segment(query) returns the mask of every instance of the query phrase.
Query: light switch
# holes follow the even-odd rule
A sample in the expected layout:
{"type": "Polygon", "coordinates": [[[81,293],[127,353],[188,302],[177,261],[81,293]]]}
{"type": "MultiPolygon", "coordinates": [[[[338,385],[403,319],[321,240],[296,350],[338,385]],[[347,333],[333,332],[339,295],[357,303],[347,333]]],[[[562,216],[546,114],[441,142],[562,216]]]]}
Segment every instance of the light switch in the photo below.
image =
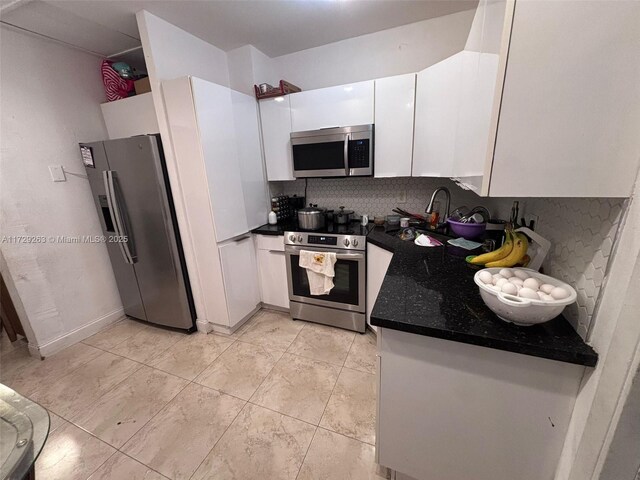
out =
{"type": "Polygon", "coordinates": [[[49,166],[49,168],[51,176],[53,182],[62,182],[66,181],[66,178],[63,167],[59,165],[55,165],[53,166],[49,166]]]}

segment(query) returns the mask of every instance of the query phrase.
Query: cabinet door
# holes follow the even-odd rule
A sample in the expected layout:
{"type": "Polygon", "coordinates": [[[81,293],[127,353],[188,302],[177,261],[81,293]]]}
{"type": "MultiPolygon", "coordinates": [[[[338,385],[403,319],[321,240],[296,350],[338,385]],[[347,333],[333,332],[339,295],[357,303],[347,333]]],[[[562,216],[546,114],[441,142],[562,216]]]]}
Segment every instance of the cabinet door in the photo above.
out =
{"type": "Polygon", "coordinates": [[[518,2],[515,10],[489,190],[489,196],[576,197],[625,197],[631,195],[640,156],[638,133],[640,129],[640,63],[637,58],[640,47],[640,9],[637,2],[587,2],[547,2],[518,2]]]}
{"type": "Polygon", "coordinates": [[[498,115],[508,47],[508,34],[512,20],[514,3],[506,0],[481,0],[477,8],[465,49],[461,54],[461,70],[458,120],[456,134],[453,174],[458,182],[477,193],[482,193],[483,184],[488,180],[488,172],[485,179],[487,156],[492,157],[498,115]]]}
{"type": "Polygon", "coordinates": [[[375,177],[386,177],[411,176],[411,171],[413,152],[413,139],[416,74],[408,74],[375,80],[375,177]]]}
{"type": "Polygon", "coordinates": [[[221,260],[225,292],[229,317],[229,328],[232,328],[254,311],[259,304],[260,298],[256,257],[252,237],[248,235],[237,240],[231,241],[218,247],[221,260]]]}
{"type": "Polygon", "coordinates": [[[367,243],[367,275],[366,316],[368,325],[376,332],[377,326],[371,326],[370,319],[371,312],[374,306],[385,276],[393,255],[392,253],[385,250],[372,244],[367,243]]]}
{"type": "Polygon", "coordinates": [[[241,174],[235,137],[234,115],[230,89],[225,87],[192,77],[191,81],[201,146],[205,164],[215,228],[216,241],[220,242],[247,232],[248,228],[243,192],[241,174]]]}
{"type": "Polygon", "coordinates": [[[461,52],[427,68],[417,74],[414,142],[412,176],[448,177],[452,175],[455,152],[455,147],[463,53],[461,52]]]}
{"type": "Polygon", "coordinates": [[[361,125],[374,123],[374,81],[366,81],[357,83],[301,92],[290,95],[292,127],[292,131],[302,131],[341,126],[361,125]]]}
{"type": "Polygon", "coordinates": [[[259,102],[260,115],[267,177],[269,181],[295,180],[293,175],[292,152],[290,141],[290,134],[292,130],[290,104],[290,95],[271,99],[266,99],[259,102]]]}
{"type": "Polygon", "coordinates": [[[489,143],[490,128],[494,95],[498,71],[499,56],[495,54],[469,51],[463,51],[461,55],[461,73],[459,97],[459,111],[457,124],[453,167],[452,172],[453,176],[462,178],[483,176],[486,156],[489,143]]]}
{"type": "Polygon", "coordinates": [[[254,97],[232,90],[232,100],[238,158],[240,167],[246,217],[249,230],[264,224],[270,209],[268,189],[264,171],[258,119],[257,103],[254,97]]]}
{"type": "Polygon", "coordinates": [[[264,250],[257,250],[259,276],[260,282],[262,303],[288,309],[289,309],[289,300],[287,280],[286,261],[284,251],[274,250],[264,250]]]}

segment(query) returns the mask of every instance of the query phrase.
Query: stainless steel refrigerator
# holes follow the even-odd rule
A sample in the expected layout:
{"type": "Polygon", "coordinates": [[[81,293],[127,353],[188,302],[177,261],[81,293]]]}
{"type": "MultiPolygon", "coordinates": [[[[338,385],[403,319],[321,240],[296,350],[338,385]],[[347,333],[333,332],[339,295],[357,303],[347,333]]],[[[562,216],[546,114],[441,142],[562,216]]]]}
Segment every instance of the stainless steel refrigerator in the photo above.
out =
{"type": "Polygon", "coordinates": [[[195,323],[195,311],[167,174],[159,135],[142,135],[130,138],[80,144],[81,153],[90,184],[125,313],[129,316],[157,324],[189,330],[193,330],[195,323]]]}

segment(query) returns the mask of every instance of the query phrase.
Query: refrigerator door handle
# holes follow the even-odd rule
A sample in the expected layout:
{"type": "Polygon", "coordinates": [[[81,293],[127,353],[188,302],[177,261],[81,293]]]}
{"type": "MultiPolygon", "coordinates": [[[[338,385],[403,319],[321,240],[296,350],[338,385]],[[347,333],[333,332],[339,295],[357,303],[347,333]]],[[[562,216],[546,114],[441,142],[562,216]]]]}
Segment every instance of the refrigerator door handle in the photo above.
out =
{"type": "Polygon", "coordinates": [[[122,219],[115,189],[114,175],[114,171],[108,170],[103,172],[103,177],[106,191],[109,210],[116,233],[117,238],[116,240],[126,263],[130,264],[134,264],[136,259],[132,255],[128,244],[129,238],[124,239],[127,235],[124,227],[124,223],[122,219]]]}

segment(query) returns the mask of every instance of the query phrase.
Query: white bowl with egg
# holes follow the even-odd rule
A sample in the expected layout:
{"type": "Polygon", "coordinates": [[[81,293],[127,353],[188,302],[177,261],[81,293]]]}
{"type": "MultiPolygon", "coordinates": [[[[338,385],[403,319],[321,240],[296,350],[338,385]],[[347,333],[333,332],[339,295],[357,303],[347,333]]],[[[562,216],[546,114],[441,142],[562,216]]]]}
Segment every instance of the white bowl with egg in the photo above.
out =
{"type": "Polygon", "coordinates": [[[481,296],[487,306],[501,319],[522,326],[528,326],[546,322],[558,316],[566,306],[575,302],[577,295],[573,287],[561,281],[533,270],[525,268],[485,268],[475,273],[474,280],[480,290],[481,296]]]}

